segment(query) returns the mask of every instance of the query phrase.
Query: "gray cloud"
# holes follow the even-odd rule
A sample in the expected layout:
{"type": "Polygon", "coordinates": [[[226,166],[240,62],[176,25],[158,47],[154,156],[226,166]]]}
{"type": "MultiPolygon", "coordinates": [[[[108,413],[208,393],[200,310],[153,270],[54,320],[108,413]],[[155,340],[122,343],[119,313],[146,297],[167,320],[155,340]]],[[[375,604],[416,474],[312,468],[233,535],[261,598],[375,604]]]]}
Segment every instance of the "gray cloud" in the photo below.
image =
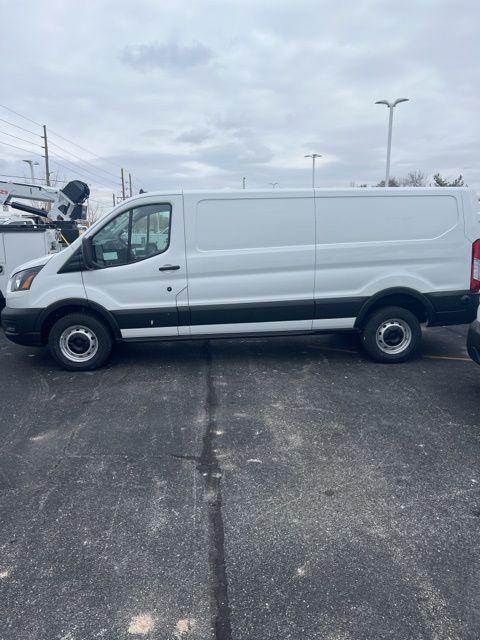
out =
{"type": "MultiPolygon", "coordinates": [[[[86,4],[76,33],[83,47],[71,48],[71,35],[63,26],[76,7],[75,0],[50,0],[48,20],[40,3],[33,3],[26,14],[21,3],[9,3],[9,21],[22,24],[22,30],[7,30],[2,35],[2,82],[9,88],[7,105],[50,128],[52,165],[56,170],[62,162],[56,143],[91,162],[103,175],[102,184],[92,182],[92,191],[108,205],[119,186],[120,165],[133,174],[134,182],[147,189],[240,187],[244,175],[249,187],[265,187],[273,180],[285,187],[309,187],[311,163],[303,155],[314,151],[324,156],[318,163],[317,184],[327,186],[347,186],[351,181],[376,183],[384,174],[388,112],[373,102],[379,98],[410,97],[410,101],[395,108],[391,172],[399,176],[419,168],[431,176],[436,170],[449,175],[463,173],[469,185],[480,188],[480,121],[478,117],[480,98],[480,40],[477,33],[480,5],[473,0],[403,0],[385,9],[384,0],[358,0],[344,4],[335,0],[282,0],[178,0],[164,4],[155,0],[137,0],[134,11],[128,11],[116,0],[86,4]],[[54,136],[54,130],[93,152],[94,157],[54,136]],[[45,24],[50,37],[42,36],[45,24]]],[[[38,139],[32,137],[32,145],[17,141],[26,151],[0,145],[0,172],[23,175],[26,157],[39,159],[38,139]]],[[[0,117],[43,133],[33,125],[2,111],[0,117]]],[[[81,177],[60,166],[61,179],[81,177]]],[[[1,128],[16,136],[20,131],[5,124],[1,128]]],[[[0,136],[5,144],[15,139],[0,136]]]]}
{"type": "Polygon", "coordinates": [[[176,141],[182,143],[199,144],[205,141],[209,138],[211,134],[209,129],[203,128],[201,129],[194,129],[186,131],[176,137],[176,141]]]}
{"type": "Polygon", "coordinates": [[[223,168],[234,171],[236,167],[252,165],[259,165],[267,163],[273,158],[273,154],[272,150],[262,143],[257,143],[249,141],[245,142],[241,141],[237,141],[226,144],[221,144],[209,147],[196,154],[196,158],[219,168],[223,168]]]}
{"type": "Polygon", "coordinates": [[[152,128],[139,132],[139,135],[149,138],[160,138],[166,136],[164,135],[169,135],[170,131],[166,128],[152,128]]]}
{"type": "Polygon", "coordinates": [[[213,51],[199,42],[194,42],[190,45],[180,45],[175,42],[169,42],[167,43],[156,43],[132,45],[127,45],[122,51],[120,55],[120,60],[126,65],[142,71],[158,68],[171,69],[184,69],[208,63],[213,58],[213,51]]]}

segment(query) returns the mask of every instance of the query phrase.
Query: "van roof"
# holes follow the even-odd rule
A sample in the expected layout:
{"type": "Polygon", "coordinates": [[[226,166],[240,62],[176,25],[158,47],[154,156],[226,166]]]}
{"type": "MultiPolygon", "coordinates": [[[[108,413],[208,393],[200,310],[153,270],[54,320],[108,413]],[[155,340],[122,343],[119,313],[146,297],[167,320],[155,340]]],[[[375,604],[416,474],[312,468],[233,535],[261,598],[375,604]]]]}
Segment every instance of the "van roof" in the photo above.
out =
{"type": "MultiPolygon", "coordinates": [[[[268,195],[277,195],[285,194],[309,196],[313,193],[311,188],[294,188],[244,189],[226,189],[200,190],[157,190],[143,193],[127,199],[132,201],[147,198],[153,196],[163,197],[176,196],[195,196],[195,195],[227,198],[240,196],[248,198],[257,195],[263,196],[268,195]]],[[[463,192],[476,193],[475,190],[465,187],[367,187],[323,188],[315,188],[315,194],[320,195],[324,193],[330,194],[349,195],[355,194],[360,195],[378,196],[382,195],[397,196],[406,194],[429,195],[454,195],[463,192]]]]}

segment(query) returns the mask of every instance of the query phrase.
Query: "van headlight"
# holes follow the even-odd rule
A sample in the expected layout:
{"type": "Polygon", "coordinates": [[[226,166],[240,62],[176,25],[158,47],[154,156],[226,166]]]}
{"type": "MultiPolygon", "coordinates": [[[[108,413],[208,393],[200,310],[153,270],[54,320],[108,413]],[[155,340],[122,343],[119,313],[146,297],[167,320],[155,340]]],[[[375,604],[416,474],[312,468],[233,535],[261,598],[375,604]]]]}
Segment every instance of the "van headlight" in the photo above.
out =
{"type": "Polygon", "coordinates": [[[34,279],[43,267],[42,265],[23,270],[18,272],[14,274],[11,280],[11,284],[10,289],[12,292],[19,291],[25,291],[30,289],[34,279]]]}

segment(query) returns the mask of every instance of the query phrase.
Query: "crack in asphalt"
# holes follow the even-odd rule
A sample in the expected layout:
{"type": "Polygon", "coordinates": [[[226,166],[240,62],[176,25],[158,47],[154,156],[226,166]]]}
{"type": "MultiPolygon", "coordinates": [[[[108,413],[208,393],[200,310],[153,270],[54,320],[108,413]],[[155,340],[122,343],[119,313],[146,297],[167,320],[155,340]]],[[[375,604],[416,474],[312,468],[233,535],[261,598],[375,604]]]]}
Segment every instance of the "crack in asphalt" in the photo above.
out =
{"type": "Polygon", "coordinates": [[[206,501],[208,508],[209,536],[209,560],[211,587],[211,619],[215,634],[215,640],[231,640],[232,636],[225,553],[225,536],[222,509],[222,499],[221,484],[222,472],[215,448],[215,439],[217,435],[217,422],[218,398],[214,383],[212,353],[210,341],[206,341],[206,348],[207,375],[206,375],[207,389],[205,408],[206,418],[206,426],[202,442],[202,450],[200,456],[171,454],[174,458],[195,462],[196,468],[201,474],[204,481],[206,501]]]}

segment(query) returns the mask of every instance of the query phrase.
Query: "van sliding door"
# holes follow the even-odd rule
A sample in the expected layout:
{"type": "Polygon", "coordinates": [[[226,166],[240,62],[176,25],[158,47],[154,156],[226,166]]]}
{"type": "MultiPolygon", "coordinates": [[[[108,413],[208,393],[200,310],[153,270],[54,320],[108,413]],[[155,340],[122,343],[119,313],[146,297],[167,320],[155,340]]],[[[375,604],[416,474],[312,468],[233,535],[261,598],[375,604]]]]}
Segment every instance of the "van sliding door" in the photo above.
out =
{"type": "Polygon", "coordinates": [[[190,334],[302,331],[311,330],[314,310],[313,293],[314,286],[315,224],[313,196],[283,191],[277,196],[259,193],[229,194],[201,198],[197,195],[185,195],[188,289],[191,325],[190,334]]]}

